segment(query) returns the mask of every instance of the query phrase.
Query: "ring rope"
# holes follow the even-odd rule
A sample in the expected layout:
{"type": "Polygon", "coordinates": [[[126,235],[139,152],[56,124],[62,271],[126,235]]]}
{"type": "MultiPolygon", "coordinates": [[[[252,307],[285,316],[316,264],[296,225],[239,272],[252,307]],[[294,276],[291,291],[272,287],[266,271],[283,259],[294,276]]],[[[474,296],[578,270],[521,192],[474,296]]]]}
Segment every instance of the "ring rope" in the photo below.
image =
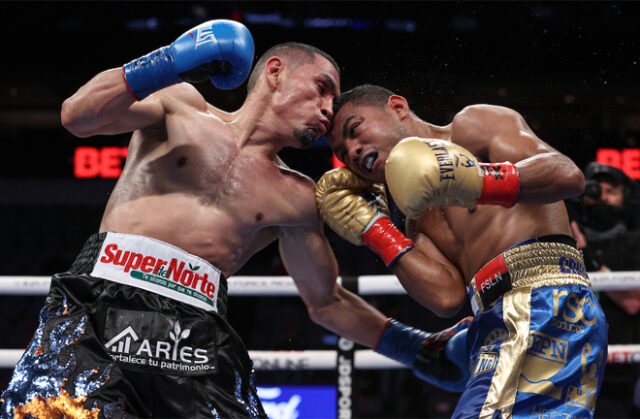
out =
{"type": "MultiPolygon", "coordinates": [[[[252,350],[249,354],[254,363],[255,370],[290,370],[294,371],[303,370],[335,370],[337,366],[337,351],[333,350],[272,351],[252,350]]],[[[369,349],[355,350],[354,359],[354,369],[399,369],[407,367],[400,363],[385,357],[369,349]]],[[[640,363],[640,344],[631,344],[627,345],[608,345],[608,363],[625,364],[640,363]]],[[[0,349],[0,368],[13,368],[24,352],[24,349],[0,349]]]]}
{"type": "MultiPolygon", "coordinates": [[[[249,351],[257,370],[332,370],[337,368],[337,350],[305,350],[301,351],[249,351]]],[[[229,281],[229,296],[297,296],[298,292],[293,279],[287,276],[238,276],[229,281]]],[[[0,276],[0,295],[47,295],[50,284],[50,278],[45,276],[0,276]]],[[[592,287],[595,291],[636,289],[640,288],[640,271],[619,271],[617,272],[595,272],[589,273],[592,283],[592,287]]],[[[407,294],[396,276],[390,275],[368,275],[355,277],[358,294],[363,295],[396,294],[407,294]]],[[[356,350],[354,354],[354,369],[389,369],[406,368],[402,364],[387,358],[371,350],[356,350]]],[[[608,363],[640,363],[640,344],[608,345],[608,363]]],[[[22,355],[25,349],[0,349],[0,368],[12,368],[22,355]]],[[[339,277],[337,282],[344,283],[346,279],[339,277]]]]}
{"type": "MultiPolygon", "coordinates": [[[[298,292],[293,279],[287,276],[237,276],[228,282],[228,295],[233,296],[297,296],[298,292]]],[[[50,284],[50,277],[44,276],[0,276],[0,295],[47,295],[50,284]]],[[[615,272],[593,272],[589,273],[592,285],[593,291],[605,291],[635,289],[640,289],[640,271],[617,271],[615,272]]],[[[396,276],[390,275],[367,275],[349,278],[349,282],[355,278],[358,294],[363,295],[398,294],[407,294],[396,276]]],[[[339,277],[337,282],[344,284],[347,279],[339,277]]]]}

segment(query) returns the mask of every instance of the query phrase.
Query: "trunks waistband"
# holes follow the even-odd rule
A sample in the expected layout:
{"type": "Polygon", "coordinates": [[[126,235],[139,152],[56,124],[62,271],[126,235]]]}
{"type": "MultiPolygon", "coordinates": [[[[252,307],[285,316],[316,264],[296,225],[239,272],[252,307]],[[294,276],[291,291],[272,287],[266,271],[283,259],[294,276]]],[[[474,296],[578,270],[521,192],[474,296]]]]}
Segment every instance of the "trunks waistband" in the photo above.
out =
{"type": "Polygon", "coordinates": [[[590,287],[590,281],[587,275],[581,251],[575,247],[575,242],[571,237],[562,235],[554,235],[529,239],[506,250],[482,267],[472,279],[468,289],[472,309],[475,315],[488,308],[503,295],[510,290],[522,287],[535,287],[574,284],[590,287]]]}
{"type": "Polygon", "coordinates": [[[86,274],[95,277],[139,288],[196,307],[225,316],[227,287],[226,280],[220,270],[205,260],[168,243],[143,236],[109,232],[96,234],[89,237],[71,268],[70,273],[86,274]]]}

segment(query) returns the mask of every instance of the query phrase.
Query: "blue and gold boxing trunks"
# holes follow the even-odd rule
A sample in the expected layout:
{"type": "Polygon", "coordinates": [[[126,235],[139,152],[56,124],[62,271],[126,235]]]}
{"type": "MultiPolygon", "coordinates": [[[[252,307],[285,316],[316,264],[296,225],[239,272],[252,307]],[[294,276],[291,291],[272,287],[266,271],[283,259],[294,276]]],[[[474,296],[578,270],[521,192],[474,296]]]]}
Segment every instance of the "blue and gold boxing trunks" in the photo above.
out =
{"type": "Polygon", "coordinates": [[[47,417],[100,418],[168,417],[205,418],[261,418],[266,416],[256,393],[252,363],[242,341],[226,320],[226,281],[218,269],[207,262],[167,243],[140,236],[102,232],[89,238],[70,270],[53,276],[50,291],[40,315],[40,324],[27,350],[16,366],[11,381],[2,395],[0,417],[14,418],[47,417]]]}
{"type": "Polygon", "coordinates": [[[602,381],[607,357],[607,323],[598,301],[591,289],[580,251],[575,246],[575,241],[568,236],[554,235],[527,240],[505,251],[484,266],[471,281],[469,292],[475,317],[468,331],[467,348],[469,352],[471,377],[454,413],[454,418],[591,418],[602,381]]]}

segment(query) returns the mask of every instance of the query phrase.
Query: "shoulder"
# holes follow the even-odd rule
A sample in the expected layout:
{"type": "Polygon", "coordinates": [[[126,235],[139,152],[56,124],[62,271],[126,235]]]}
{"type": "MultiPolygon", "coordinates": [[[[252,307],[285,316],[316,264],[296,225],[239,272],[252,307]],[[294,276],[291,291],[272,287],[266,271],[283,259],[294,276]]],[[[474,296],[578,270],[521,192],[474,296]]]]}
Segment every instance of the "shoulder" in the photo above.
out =
{"type": "Polygon", "coordinates": [[[208,111],[209,106],[205,99],[195,87],[189,83],[182,82],[163,89],[151,95],[149,98],[153,98],[159,101],[165,109],[167,113],[178,112],[186,108],[203,112],[208,111]]]}
{"type": "Polygon", "coordinates": [[[315,196],[316,183],[308,176],[302,173],[284,166],[278,166],[280,173],[284,176],[286,185],[291,187],[293,192],[297,194],[300,194],[305,196],[311,194],[311,196],[315,196]]]}
{"type": "Polygon", "coordinates": [[[485,104],[474,104],[464,108],[453,117],[453,125],[460,128],[469,126],[474,127],[485,125],[492,121],[502,119],[509,118],[520,117],[519,113],[513,109],[501,106],[485,104]]]}
{"type": "Polygon", "coordinates": [[[451,129],[451,141],[462,146],[467,148],[477,156],[483,156],[490,145],[493,141],[501,137],[506,133],[511,133],[515,130],[526,125],[521,115],[516,111],[510,108],[500,106],[484,104],[469,105],[463,109],[454,116],[451,129]]]}
{"type": "Polygon", "coordinates": [[[296,215],[296,220],[295,224],[306,227],[312,227],[316,228],[322,224],[318,215],[315,198],[316,184],[313,179],[306,175],[290,168],[278,158],[274,162],[284,179],[283,185],[287,203],[292,208],[296,215]]]}

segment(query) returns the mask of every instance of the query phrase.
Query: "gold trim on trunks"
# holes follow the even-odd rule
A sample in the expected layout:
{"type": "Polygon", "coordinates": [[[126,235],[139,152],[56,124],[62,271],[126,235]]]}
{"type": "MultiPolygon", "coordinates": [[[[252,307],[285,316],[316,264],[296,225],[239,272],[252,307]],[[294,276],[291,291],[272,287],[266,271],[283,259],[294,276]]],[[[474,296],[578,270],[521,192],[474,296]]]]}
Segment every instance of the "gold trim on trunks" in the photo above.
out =
{"type": "MultiPolygon", "coordinates": [[[[487,308],[483,306],[482,300],[477,288],[476,279],[490,263],[501,257],[503,258],[511,280],[511,288],[554,286],[571,284],[591,286],[590,281],[585,270],[581,251],[567,244],[555,242],[535,242],[508,249],[481,268],[471,281],[470,286],[473,290],[472,305],[476,313],[487,308]]],[[[497,299],[490,304],[496,303],[497,299]]]]}

